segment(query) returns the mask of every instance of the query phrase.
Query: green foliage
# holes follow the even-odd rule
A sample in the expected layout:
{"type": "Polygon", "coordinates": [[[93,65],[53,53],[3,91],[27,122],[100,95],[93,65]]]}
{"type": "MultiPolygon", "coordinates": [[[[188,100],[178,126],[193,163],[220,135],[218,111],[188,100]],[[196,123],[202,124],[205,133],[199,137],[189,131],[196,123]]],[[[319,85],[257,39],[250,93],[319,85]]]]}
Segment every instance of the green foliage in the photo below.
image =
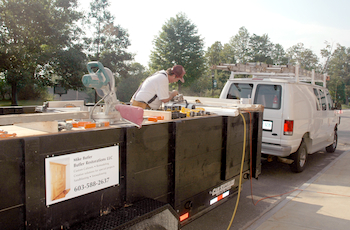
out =
{"type": "Polygon", "coordinates": [[[278,44],[274,44],[272,48],[272,53],[271,57],[273,61],[273,64],[278,65],[284,65],[288,64],[288,58],[284,49],[281,44],[276,43],[278,44]]]}
{"type": "Polygon", "coordinates": [[[226,59],[225,63],[233,64],[235,63],[258,62],[270,64],[287,64],[288,60],[285,56],[285,52],[283,48],[280,44],[273,44],[267,34],[263,34],[262,36],[254,34],[252,36],[245,27],[241,27],[238,32],[235,36],[231,37],[229,43],[224,45],[223,54],[224,59],[226,59]]]}
{"type": "Polygon", "coordinates": [[[236,59],[237,63],[245,63],[249,61],[250,61],[249,54],[249,45],[250,35],[248,31],[245,27],[241,27],[236,35],[230,39],[229,44],[235,56],[235,61],[236,59]]]}
{"type": "Polygon", "coordinates": [[[209,66],[215,65],[219,65],[220,63],[224,63],[225,58],[223,50],[223,46],[222,46],[221,42],[217,41],[212,46],[208,48],[206,53],[205,54],[206,59],[209,66]]]}
{"type": "Polygon", "coordinates": [[[54,1],[44,0],[8,0],[0,2],[0,22],[2,26],[0,29],[1,39],[1,48],[0,55],[4,58],[1,67],[4,71],[6,82],[12,86],[12,104],[17,105],[17,87],[21,85],[32,84],[37,84],[39,87],[52,84],[50,75],[42,74],[36,75],[35,72],[38,66],[46,66],[55,52],[68,47],[74,37],[74,33],[78,31],[74,24],[82,15],[75,10],[77,4],[77,0],[58,0],[54,1]]]}
{"type": "Polygon", "coordinates": [[[271,57],[272,56],[272,52],[273,46],[267,34],[265,34],[261,36],[254,34],[250,37],[249,42],[249,59],[253,62],[260,62],[268,64],[273,64],[273,61],[271,57]]]}
{"type": "Polygon", "coordinates": [[[144,79],[148,76],[146,70],[145,72],[145,67],[138,63],[134,63],[130,66],[130,70],[127,77],[125,78],[121,78],[117,85],[117,97],[120,101],[125,102],[129,102],[134,93],[135,93],[140,85],[144,79]]]}
{"type": "Polygon", "coordinates": [[[119,25],[115,26],[114,23],[114,17],[108,10],[109,4],[109,0],[93,0],[90,4],[90,11],[88,14],[88,19],[87,24],[95,29],[94,30],[92,37],[86,37],[84,38],[86,49],[89,54],[89,59],[93,61],[100,61],[104,66],[108,68],[114,73],[116,77],[120,76],[126,78],[130,69],[129,62],[133,60],[133,54],[127,52],[127,48],[130,46],[129,35],[126,30],[119,25]]]}
{"type": "Polygon", "coordinates": [[[52,63],[53,71],[56,77],[56,81],[55,82],[65,89],[81,90],[85,88],[81,82],[82,77],[86,71],[86,64],[87,60],[86,55],[82,52],[81,47],[75,46],[67,50],[62,50],[58,51],[53,62],[52,63]]]}
{"type": "Polygon", "coordinates": [[[330,81],[328,83],[328,87],[334,100],[348,104],[348,99],[350,95],[350,48],[347,48],[338,44],[336,49],[334,51],[329,60],[327,71],[330,77],[330,81]]]}
{"type": "Polygon", "coordinates": [[[10,98],[10,94],[11,90],[10,86],[6,83],[4,76],[4,74],[0,73],[0,100],[5,100],[9,98],[10,98]]]}
{"type": "Polygon", "coordinates": [[[287,49],[287,55],[289,59],[289,64],[295,65],[299,64],[301,68],[304,68],[308,70],[316,69],[318,66],[318,57],[312,51],[312,50],[305,48],[303,43],[299,43],[287,49]]]}
{"type": "Polygon", "coordinates": [[[150,58],[150,70],[153,72],[163,69],[167,69],[177,64],[183,66],[186,71],[184,87],[188,86],[201,76],[204,71],[204,65],[205,61],[204,58],[203,41],[197,33],[198,33],[195,25],[187,18],[185,14],[179,13],[175,18],[171,18],[163,25],[162,30],[159,35],[154,41],[154,49],[151,53],[150,58]]]}

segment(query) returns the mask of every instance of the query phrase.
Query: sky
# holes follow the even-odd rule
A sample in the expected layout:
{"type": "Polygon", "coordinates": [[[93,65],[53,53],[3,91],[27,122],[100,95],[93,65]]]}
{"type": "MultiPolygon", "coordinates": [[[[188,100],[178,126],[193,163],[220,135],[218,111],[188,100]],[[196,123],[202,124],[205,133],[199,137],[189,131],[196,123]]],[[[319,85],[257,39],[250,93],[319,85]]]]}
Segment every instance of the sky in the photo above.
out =
{"type": "MultiPolygon", "coordinates": [[[[115,18],[114,25],[119,25],[128,31],[131,45],[127,50],[135,54],[135,61],[147,67],[150,54],[154,47],[152,41],[160,34],[163,25],[167,23],[170,18],[175,18],[177,14],[184,13],[198,31],[198,35],[204,40],[204,51],[218,40],[223,44],[228,43],[230,39],[238,33],[239,28],[244,26],[251,35],[255,34],[260,36],[267,34],[271,42],[281,44],[285,50],[298,43],[303,43],[305,48],[311,49],[321,60],[320,50],[326,47],[325,40],[333,44],[333,49],[339,44],[346,47],[350,47],[350,1],[346,0],[295,0],[291,1],[279,0],[229,0],[211,1],[205,0],[201,1],[189,0],[168,1],[160,0],[109,0],[111,13],[115,18]]],[[[87,0],[80,0],[80,4],[84,3],[86,9],[90,8],[87,0]]]]}

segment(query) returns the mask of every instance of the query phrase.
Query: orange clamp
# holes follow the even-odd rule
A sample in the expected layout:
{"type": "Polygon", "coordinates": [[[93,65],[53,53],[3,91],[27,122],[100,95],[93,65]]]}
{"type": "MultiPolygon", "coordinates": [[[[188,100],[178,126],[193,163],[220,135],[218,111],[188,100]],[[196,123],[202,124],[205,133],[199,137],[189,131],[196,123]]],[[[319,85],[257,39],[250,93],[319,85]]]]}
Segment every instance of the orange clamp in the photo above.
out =
{"type": "Polygon", "coordinates": [[[96,123],[93,123],[89,122],[85,124],[84,127],[85,129],[92,128],[96,128],[96,123]]]}
{"type": "Polygon", "coordinates": [[[0,138],[3,138],[14,137],[18,134],[14,133],[10,134],[3,132],[0,134],[0,138]]]}

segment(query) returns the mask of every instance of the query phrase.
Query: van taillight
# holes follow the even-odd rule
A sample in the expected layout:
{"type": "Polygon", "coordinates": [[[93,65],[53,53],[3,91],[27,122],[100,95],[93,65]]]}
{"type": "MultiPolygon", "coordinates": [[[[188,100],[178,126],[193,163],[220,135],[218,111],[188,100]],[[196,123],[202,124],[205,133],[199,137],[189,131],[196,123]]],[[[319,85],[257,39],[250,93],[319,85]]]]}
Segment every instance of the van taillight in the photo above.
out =
{"type": "Polygon", "coordinates": [[[294,121],[292,120],[285,120],[284,125],[284,135],[293,135],[293,125],[294,121]]]}

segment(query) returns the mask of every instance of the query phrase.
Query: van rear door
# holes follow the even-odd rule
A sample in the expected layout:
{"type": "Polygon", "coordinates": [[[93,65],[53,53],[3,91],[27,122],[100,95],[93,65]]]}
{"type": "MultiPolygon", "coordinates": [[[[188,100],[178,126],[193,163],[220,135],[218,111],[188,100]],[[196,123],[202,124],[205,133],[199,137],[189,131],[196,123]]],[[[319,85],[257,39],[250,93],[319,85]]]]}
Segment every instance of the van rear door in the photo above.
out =
{"type": "Polygon", "coordinates": [[[281,142],[281,138],[283,129],[282,125],[283,107],[282,99],[283,95],[282,90],[282,85],[273,83],[271,84],[262,84],[257,84],[254,100],[254,104],[260,104],[264,106],[263,123],[263,143],[280,144],[281,142]]]}

